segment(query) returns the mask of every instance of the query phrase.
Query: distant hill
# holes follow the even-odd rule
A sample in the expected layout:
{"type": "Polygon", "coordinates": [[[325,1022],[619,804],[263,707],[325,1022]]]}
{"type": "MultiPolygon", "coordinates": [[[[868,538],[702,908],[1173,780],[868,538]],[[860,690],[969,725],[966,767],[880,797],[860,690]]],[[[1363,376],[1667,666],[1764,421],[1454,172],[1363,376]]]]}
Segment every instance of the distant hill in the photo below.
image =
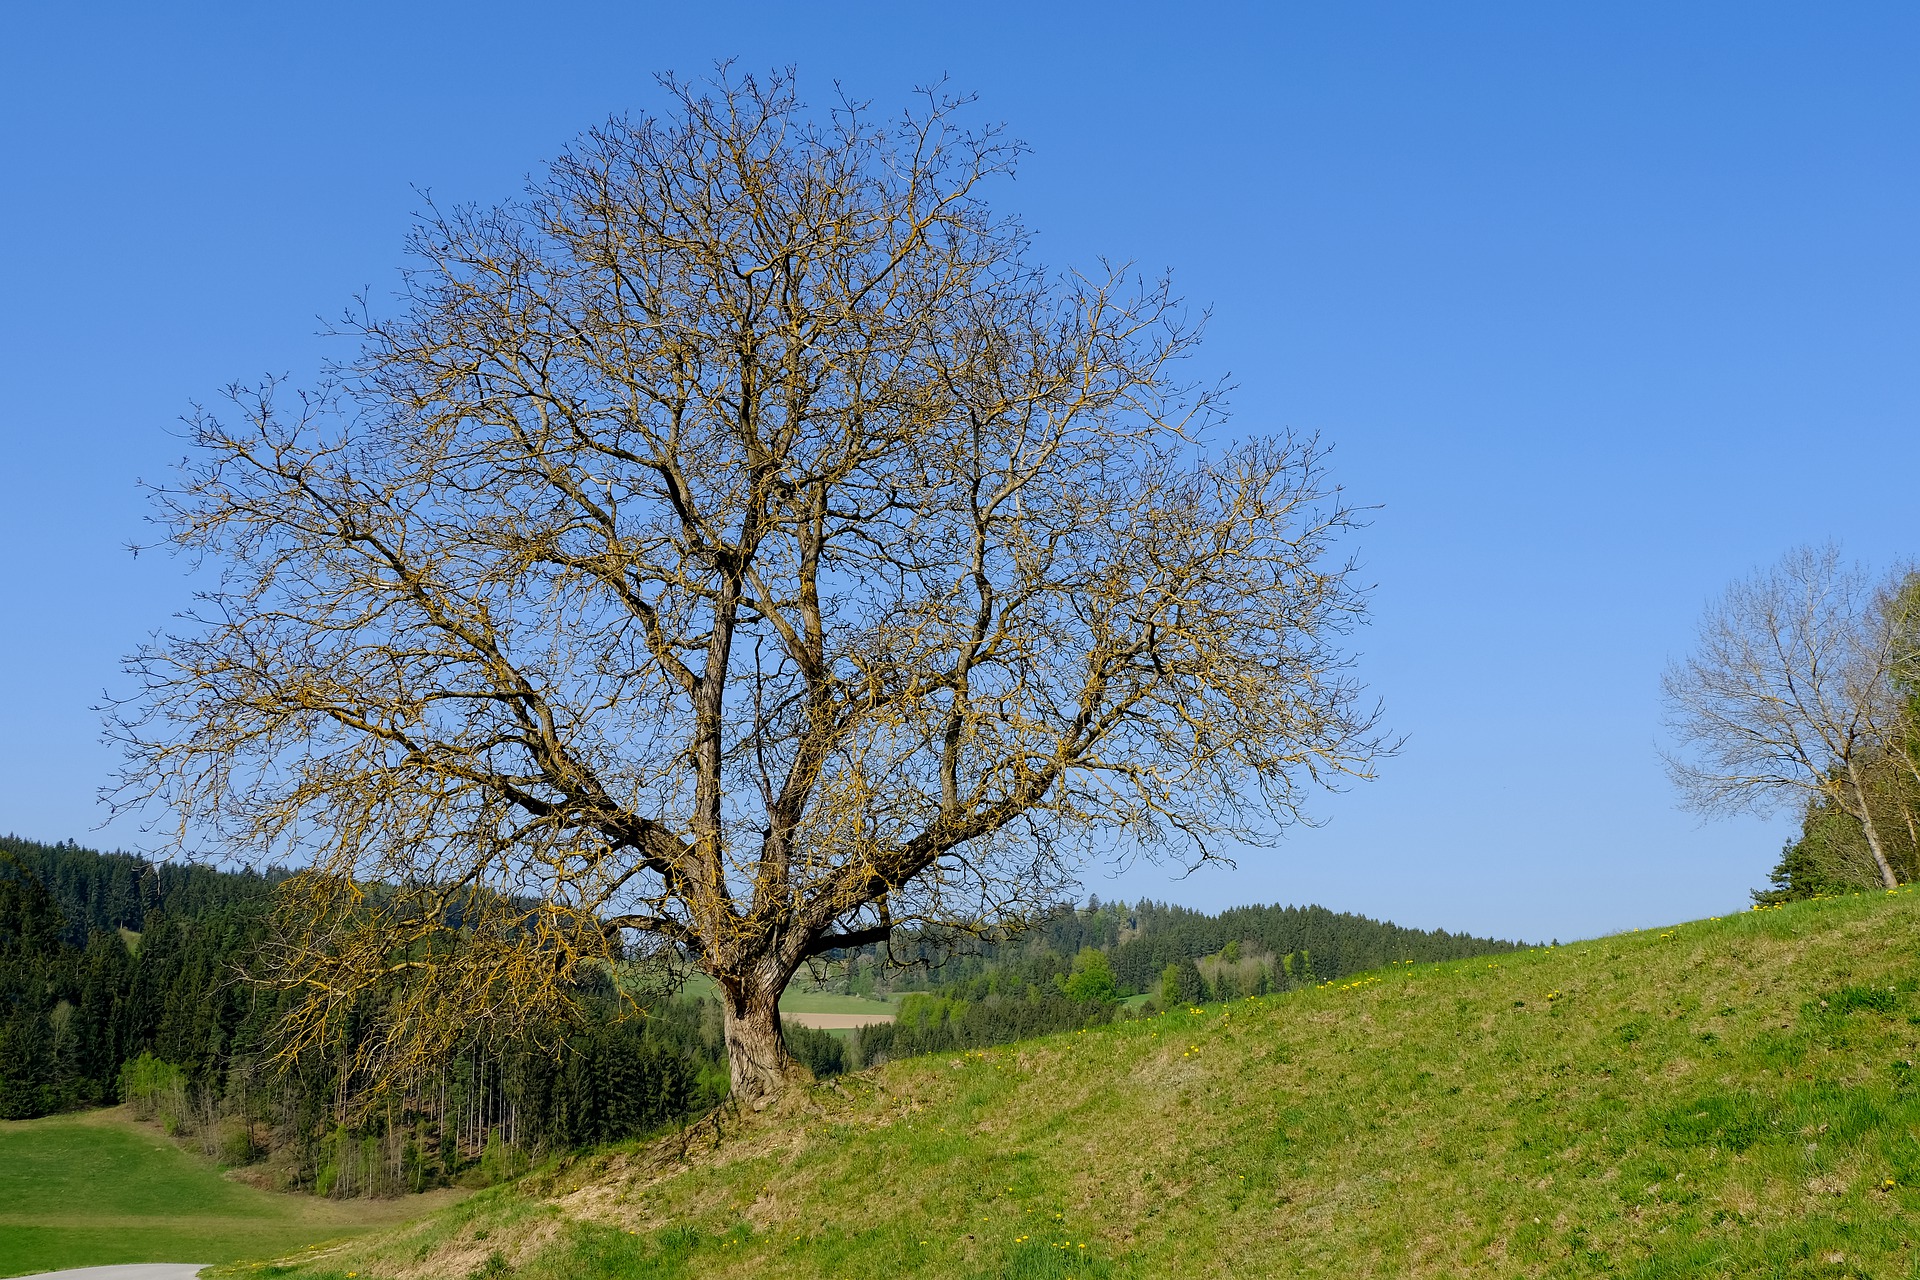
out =
{"type": "Polygon", "coordinates": [[[179,1065],[197,1086],[218,1081],[236,1055],[255,1050],[275,1008],[238,979],[238,967],[258,940],[271,878],[251,872],[233,873],[9,837],[0,837],[0,1118],[17,1119],[118,1100],[122,1065],[145,1052],[179,1065]]]}
{"type": "MultiPolygon", "coordinates": [[[[1067,974],[1079,952],[1090,947],[1104,952],[1121,995],[1157,994],[1168,966],[1193,968],[1233,946],[1236,957],[1230,995],[1252,994],[1264,971],[1264,991],[1312,984],[1395,961],[1433,961],[1506,953],[1524,944],[1438,930],[1419,930],[1318,906],[1252,905],[1213,913],[1147,900],[1131,905],[1092,899],[1084,907],[1064,904],[1006,942],[967,945],[953,952],[907,939],[896,940],[891,954],[926,959],[927,967],[889,970],[874,946],[844,958],[832,968],[826,988],[864,995],[928,989],[963,998],[1016,993],[1031,987],[1050,989],[1056,977],[1067,974]]],[[[1218,978],[1218,965],[1208,965],[1209,973],[1189,997],[1215,996],[1209,985],[1218,978]]]]}
{"type": "Polygon", "coordinates": [[[306,1053],[289,1073],[267,1067],[289,993],[248,981],[245,975],[270,927],[267,910],[279,872],[227,871],[4,836],[0,841],[0,1119],[20,1119],[122,1101],[161,1108],[170,1130],[191,1130],[204,1148],[243,1163],[266,1158],[285,1187],[380,1194],[422,1189],[473,1175],[485,1152],[501,1144],[545,1151],[631,1135],[712,1106],[727,1080],[716,1018],[687,1003],[654,1010],[646,1019],[622,1019],[610,990],[583,991],[579,1023],[541,1029],[528,1043],[497,1042],[479,1031],[442,1068],[432,1099],[347,1127],[340,1112],[356,1043],[333,1043],[306,1053]],[[128,1084],[129,1065],[146,1084],[128,1084]]]}
{"type": "Polygon", "coordinates": [[[1920,1203],[1920,897],[1907,891],[1809,902],[1558,947],[1438,963],[1395,964],[1312,989],[1170,1012],[999,1048],[907,1059],[798,1092],[776,1110],[556,1164],[415,1226],[353,1244],[281,1275],[772,1277],[1201,1276],[1888,1276],[1912,1274],[1920,1203]]]}
{"type": "Polygon", "coordinates": [[[11,854],[46,886],[61,917],[64,940],[82,948],[93,931],[144,930],[150,914],[161,913],[178,917],[198,917],[235,905],[262,900],[278,876],[248,870],[236,872],[196,864],[159,861],[121,852],[103,853],[68,842],[49,844],[10,835],[0,836],[0,860],[11,854]]]}

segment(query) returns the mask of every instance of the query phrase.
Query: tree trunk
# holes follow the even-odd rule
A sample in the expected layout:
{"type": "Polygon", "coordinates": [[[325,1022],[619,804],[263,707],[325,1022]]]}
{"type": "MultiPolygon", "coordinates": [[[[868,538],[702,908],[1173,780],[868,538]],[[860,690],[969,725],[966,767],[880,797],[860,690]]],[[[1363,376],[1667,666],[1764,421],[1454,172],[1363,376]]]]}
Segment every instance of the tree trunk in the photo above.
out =
{"type": "Polygon", "coordinates": [[[732,1098],[740,1105],[759,1111],[772,1104],[788,1085],[804,1078],[806,1070],[788,1054],[784,1042],[777,1000],[786,986],[786,976],[752,973],[740,977],[717,980],[721,990],[724,1039],[728,1057],[732,1098]]]}
{"type": "Polygon", "coordinates": [[[1891,889],[1897,887],[1898,881],[1885,853],[1869,807],[1866,789],[1863,784],[1857,763],[1849,759],[1847,767],[1858,810],[1856,815],[1860,821],[1869,846],[1886,888],[1891,889]]]}

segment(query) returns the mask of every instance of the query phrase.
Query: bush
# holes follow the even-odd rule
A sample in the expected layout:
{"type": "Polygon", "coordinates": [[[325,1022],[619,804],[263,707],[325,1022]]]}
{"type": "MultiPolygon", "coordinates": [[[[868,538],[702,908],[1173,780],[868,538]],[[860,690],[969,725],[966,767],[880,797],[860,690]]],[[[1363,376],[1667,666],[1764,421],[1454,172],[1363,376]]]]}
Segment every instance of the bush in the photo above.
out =
{"type": "Polygon", "coordinates": [[[124,1063],[121,1074],[121,1097],[131,1105],[136,1118],[144,1120],[159,1119],[166,1132],[171,1135],[179,1129],[188,1112],[186,1075],[182,1068],[143,1052],[139,1057],[124,1063]]]}
{"type": "Polygon", "coordinates": [[[218,1159],[223,1165],[236,1166],[250,1164],[261,1154],[250,1125],[243,1125],[226,1134],[219,1144],[218,1159]]]}
{"type": "Polygon", "coordinates": [[[1083,947],[1073,959],[1071,975],[1055,980],[1069,1000],[1082,1003],[1109,1003],[1119,998],[1119,992],[1105,952],[1091,947],[1083,947]]]}

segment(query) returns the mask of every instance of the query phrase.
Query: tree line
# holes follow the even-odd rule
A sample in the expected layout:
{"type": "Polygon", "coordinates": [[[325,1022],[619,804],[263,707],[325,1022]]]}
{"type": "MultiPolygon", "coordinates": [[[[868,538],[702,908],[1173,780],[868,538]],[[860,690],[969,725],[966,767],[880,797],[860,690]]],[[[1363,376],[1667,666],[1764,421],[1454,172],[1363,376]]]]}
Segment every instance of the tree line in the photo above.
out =
{"type": "MultiPolygon", "coordinates": [[[[616,990],[617,970],[589,970],[573,994],[574,1018],[506,1036],[481,1026],[439,1062],[392,1088],[360,1071],[352,1034],[277,1064],[275,1034],[289,996],[253,973],[281,873],[220,870],[0,837],[0,1116],[13,1119],[124,1101],[229,1164],[265,1162],[278,1185],[332,1195],[384,1193],[506,1175],[538,1153],[602,1144],[687,1121],[729,1096],[721,1010],[713,999],[658,999],[639,1017],[616,990]]],[[[1211,914],[1153,901],[1101,903],[1050,910],[1022,933],[956,953],[922,937],[893,958],[920,961],[892,967],[874,946],[829,958],[821,985],[831,990],[904,994],[896,1021],[843,1036],[787,1025],[787,1051],[819,1077],[912,1055],[980,1047],[1101,1024],[1162,1006],[1292,989],[1398,959],[1447,959],[1512,949],[1515,943],[1403,927],[1315,907],[1256,906],[1211,914]]],[[[378,1010],[366,1010],[348,1029],[374,1034],[378,1010]]]]}
{"type": "MultiPolygon", "coordinates": [[[[517,1037],[492,1036],[482,1026],[435,1067],[395,1090],[377,1091],[357,1070],[351,1034],[289,1062],[275,1063],[275,1032],[286,1011],[287,992],[248,979],[267,925],[277,874],[221,871],[6,837],[0,840],[0,1118],[17,1119],[124,1101],[228,1164],[266,1163],[279,1186],[335,1195],[393,1192],[510,1173],[537,1152],[593,1145],[645,1133],[704,1111],[725,1096],[727,1078],[718,1011],[712,1001],[661,1001],[643,1018],[628,1018],[607,974],[575,991],[576,1017],[517,1037]]],[[[377,1010],[363,1008],[352,1025],[372,1029],[377,1010]]]]}
{"type": "Polygon", "coordinates": [[[1101,952],[1118,996],[1159,994],[1166,968],[1191,964],[1216,975],[1191,988],[1195,998],[1229,998],[1256,993],[1257,970],[1266,973],[1262,993],[1290,989],[1403,960],[1438,961],[1509,951],[1525,944],[1439,930],[1419,930],[1319,906],[1251,905],[1215,913],[1144,899],[1132,905],[1092,898],[1083,906],[1060,904],[1011,936],[985,941],[967,938],[957,950],[928,938],[846,952],[824,971],[818,984],[825,989],[863,995],[926,991],[970,1001],[993,995],[1046,995],[1072,979],[1076,960],[1089,950],[1101,952]],[[1219,975],[1219,955],[1234,947],[1233,972],[1219,975]]]}
{"type": "Polygon", "coordinates": [[[1315,985],[1398,960],[1437,961],[1508,952],[1523,944],[1438,930],[1418,930],[1317,906],[1255,905],[1211,913],[1145,899],[1131,905],[1094,898],[1082,907],[1063,903],[1014,936],[991,942],[970,941],[957,953],[927,938],[896,943],[888,954],[873,946],[839,957],[821,973],[817,986],[847,994],[902,996],[895,1022],[864,1027],[839,1044],[811,1046],[798,1054],[817,1074],[863,1067],[914,1054],[979,1048],[1080,1028],[1179,1005],[1271,994],[1315,985]]]}

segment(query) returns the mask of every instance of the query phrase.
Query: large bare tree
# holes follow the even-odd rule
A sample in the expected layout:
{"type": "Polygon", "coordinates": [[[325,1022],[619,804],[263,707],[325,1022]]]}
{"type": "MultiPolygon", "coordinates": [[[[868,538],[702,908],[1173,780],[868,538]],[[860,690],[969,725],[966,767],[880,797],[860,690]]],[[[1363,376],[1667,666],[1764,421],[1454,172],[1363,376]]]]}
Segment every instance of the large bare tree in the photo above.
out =
{"type": "Polygon", "coordinates": [[[1899,592],[1880,587],[1828,545],[1793,549],[1776,566],[1734,584],[1702,617],[1695,653],[1666,671],[1663,687],[1677,750],[1667,757],[1669,772],[1690,805],[1704,812],[1772,812],[1784,803],[1825,799],[1860,824],[1880,879],[1889,889],[1899,883],[1873,810],[1873,776],[1891,760],[1902,719],[1898,677],[1904,657],[1902,634],[1910,634],[1899,592]]]}
{"type": "Polygon", "coordinates": [[[477,1007],[506,1020],[551,1008],[584,966],[651,955],[686,957],[719,984],[735,1096],[761,1106],[790,1078],[776,1001],[799,965],[913,925],[1004,921],[1050,900],[1086,855],[1209,858],[1297,819],[1307,786],[1364,774],[1383,745],[1340,646],[1364,602],[1330,543],[1353,522],[1312,441],[1281,436],[1210,447],[1222,404],[1176,371],[1197,338],[1165,281],[1043,271],[1018,224],[990,211],[984,190],[1019,150],[937,91],[887,121],[850,102],[811,115],[783,75],[760,81],[724,72],[707,86],[665,80],[671,111],[593,130],[507,204],[423,215],[396,315],[355,314],[356,356],[293,407],[268,384],[194,417],[182,479],[158,491],[167,536],[221,575],[182,625],[132,656],[138,688],[110,721],[130,753],[118,803],[170,805],[177,837],[304,866],[287,894],[278,974],[305,993],[290,1024],[295,1045],[328,1035],[371,987],[397,991],[365,1054],[384,1071],[442,1050],[477,1007]]]}

